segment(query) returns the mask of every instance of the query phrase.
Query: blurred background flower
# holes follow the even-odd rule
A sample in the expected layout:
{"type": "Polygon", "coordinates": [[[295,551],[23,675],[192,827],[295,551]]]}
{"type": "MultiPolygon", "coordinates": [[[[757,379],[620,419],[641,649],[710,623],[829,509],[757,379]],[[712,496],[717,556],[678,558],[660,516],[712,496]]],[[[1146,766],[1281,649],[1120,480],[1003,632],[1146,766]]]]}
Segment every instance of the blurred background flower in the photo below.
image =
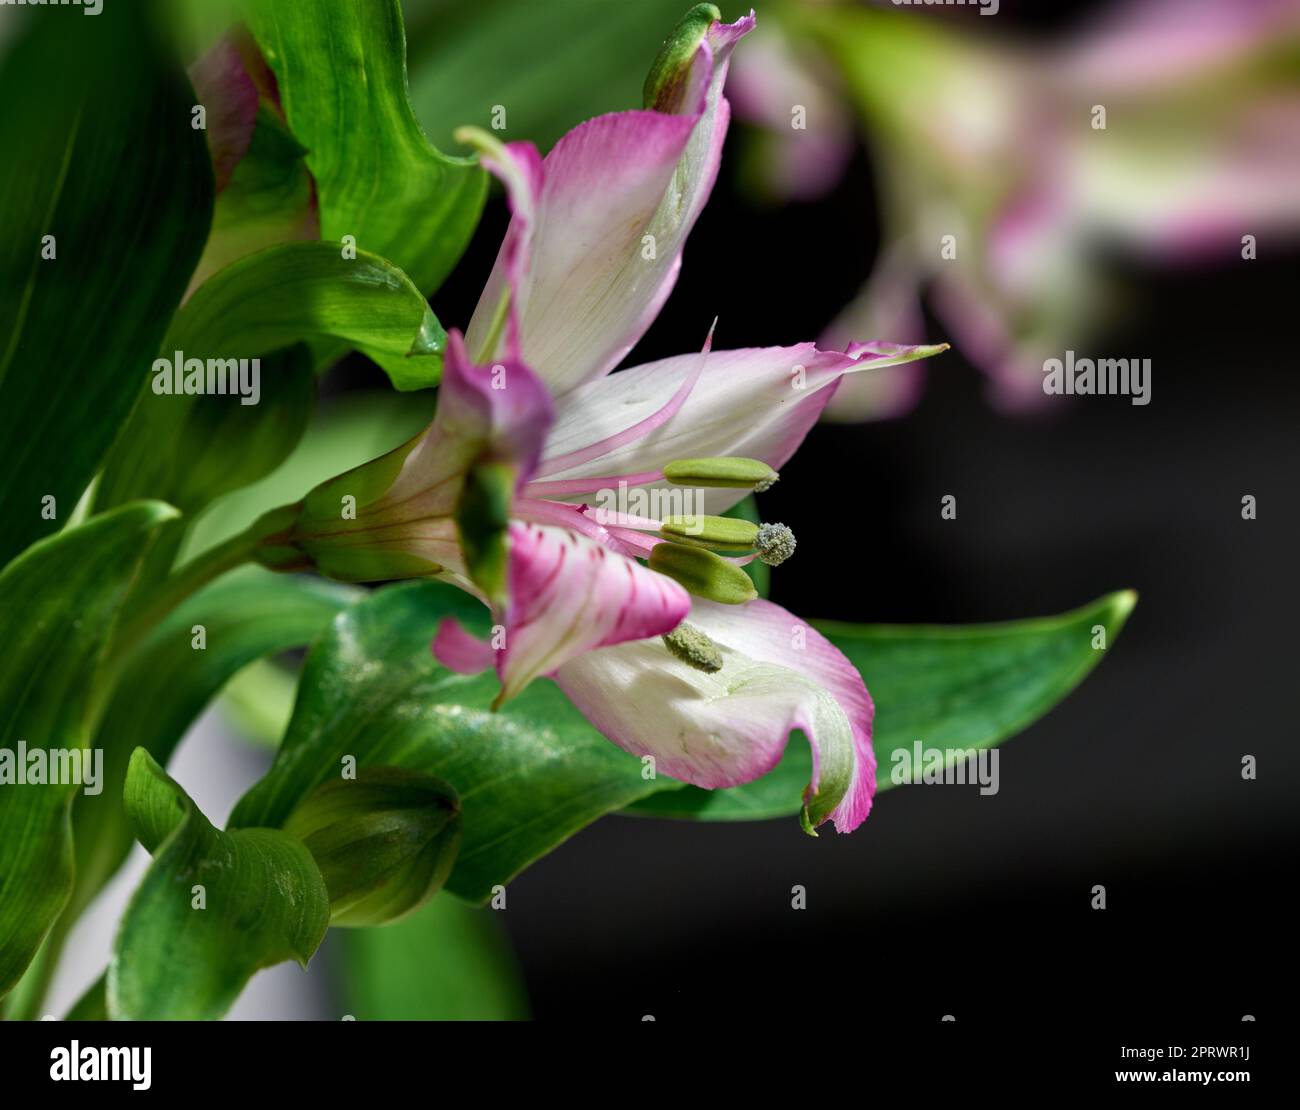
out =
{"type": "MultiPolygon", "coordinates": [[[[943,334],[989,375],[995,404],[1017,410],[1043,405],[1041,363],[1095,336],[1099,321],[1126,307],[1114,279],[1114,256],[1182,262],[1253,257],[1261,240],[1276,252],[1300,229],[1300,8],[1293,0],[1118,0],[1072,32],[1025,42],[973,9],[901,8],[891,4],[783,0],[766,8],[754,49],[738,56],[730,85],[738,114],[761,127],[751,164],[767,192],[782,199],[815,201],[836,184],[859,133],[873,160],[883,232],[879,253],[862,291],[829,325],[828,342],[879,332],[917,343],[926,336],[919,297],[926,293],[943,334]]],[[[918,364],[845,385],[827,416],[847,420],[898,415],[914,405],[926,368],[918,364]]]]}

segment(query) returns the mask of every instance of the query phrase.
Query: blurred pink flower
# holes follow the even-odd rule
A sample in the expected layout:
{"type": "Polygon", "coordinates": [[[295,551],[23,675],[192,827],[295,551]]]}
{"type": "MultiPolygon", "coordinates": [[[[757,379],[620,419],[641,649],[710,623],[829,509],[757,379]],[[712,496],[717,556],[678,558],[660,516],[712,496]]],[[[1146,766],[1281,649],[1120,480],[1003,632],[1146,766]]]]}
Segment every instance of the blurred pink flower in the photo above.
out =
{"type": "MultiPolygon", "coordinates": [[[[822,339],[832,344],[867,331],[918,343],[923,337],[921,292],[963,353],[989,374],[996,404],[1014,410],[1043,405],[1041,362],[1084,340],[1105,315],[1107,284],[1101,253],[1116,249],[1153,261],[1241,258],[1246,236],[1275,243],[1300,227],[1300,88],[1291,76],[1300,42],[1300,6],[1292,0],[1132,0],[1118,4],[1089,29],[1053,46],[1032,48],[991,38],[993,21],[975,20],[971,32],[913,9],[878,9],[858,4],[784,4],[765,29],[764,56],[781,59],[759,70],[751,54],[739,64],[732,82],[747,92],[773,72],[786,97],[804,97],[807,131],[793,138],[789,103],[743,95],[737,102],[798,163],[829,147],[826,165],[838,169],[847,157],[841,84],[857,111],[879,178],[883,243],[874,271],[859,296],[830,326],[822,339]]],[[[845,385],[827,411],[830,418],[853,420],[898,415],[920,396],[923,368],[909,365],[845,385]]],[[[808,199],[810,181],[829,189],[835,176],[786,166],[773,171],[772,184],[790,197],[808,199]]]]}

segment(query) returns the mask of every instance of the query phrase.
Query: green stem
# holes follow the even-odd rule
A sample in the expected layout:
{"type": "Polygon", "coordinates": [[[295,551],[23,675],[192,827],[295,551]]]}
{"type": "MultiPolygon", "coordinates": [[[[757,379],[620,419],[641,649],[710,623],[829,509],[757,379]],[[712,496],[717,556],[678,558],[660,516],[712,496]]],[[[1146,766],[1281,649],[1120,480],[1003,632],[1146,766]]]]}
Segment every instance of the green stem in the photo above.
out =
{"type": "Polygon", "coordinates": [[[127,655],[152,628],[195,592],[224,573],[248,561],[263,537],[259,531],[253,528],[234,536],[193,559],[173,573],[139,610],[129,614],[117,637],[116,649],[120,655],[127,655]]]}

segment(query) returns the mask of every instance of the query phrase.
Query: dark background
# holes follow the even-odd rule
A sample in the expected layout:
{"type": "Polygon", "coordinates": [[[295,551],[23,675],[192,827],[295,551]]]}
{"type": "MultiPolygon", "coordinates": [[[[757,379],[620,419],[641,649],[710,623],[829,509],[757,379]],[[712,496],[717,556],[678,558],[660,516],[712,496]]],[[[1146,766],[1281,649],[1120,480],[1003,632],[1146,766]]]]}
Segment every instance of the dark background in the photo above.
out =
{"type": "MultiPolygon", "coordinates": [[[[1298,471],[1295,258],[1262,241],[1259,260],[1185,270],[1154,270],[1115,260],[1126,312],[1089,341],[1090,352],[1152,358],[1152,403],[1137,408],[1120,396],[1069,401],[1047,417],[1006,418],[988,406],[982,376],[955,349],[933,362],[922,405],[899,422],[816,428],[762,504],[765,518],[786,521],[800,538],[798,557],[774,574],[773,599],[804,616],[884,622],[983,622],[1058,613],[1120,588],[1137,588],[1141,601],[1107,659],[1061,706],[1002,748],[1000,793],[982,798],[975,787],[901,788],[881,797],[869,821],[851,836],[804,837],[795,819],[759,824],[690,824],[617,817],[598,822],[513,882],[504,921],[518,952],[536,1016],[768,1017],[1026,1019],[1111,1025],[1134,1017],[1212,1023],[1274,1013],[1292,988],[1295,925],[1289,911],[1296,842],[1295,480],[1298,471]],[[940,497],[957,495],[958,519],[940,520],[940,497]],[[1258,520],[1241,520],[1241,496],[1258,498],[1258,520]],[[1258,781],[1241,780],[1243,755],[1257,756],[1258,781]],[[791,909],[792,885],[806,886],[808,909],[791,909]],[[1093,885],[1106,886],[1107,909],[1091,910],[1093,885]]],[[[682,280],[630,363],[695,350],[716,313],[718,347],[789,344],[816,337],[865,280],[878,244],[870,155],[862,150],[834,195],[813,205],[759,206],[736,180],[741,129],[734,126],[717,188],[687,246],[682,280]]],[[[432,304],[447,326],[467,322],[506,225],[504,203],[496,196],[462,265],[432,304]]],[[[1004,4],[999,27],[1029,35],[1066,32],[1096,6],[1004,4]]],[[[378,372],[354,359],[343,386],[384,386],[378,372]]],[[[931,319],[930,339],[950,338],[931,319]]]]}

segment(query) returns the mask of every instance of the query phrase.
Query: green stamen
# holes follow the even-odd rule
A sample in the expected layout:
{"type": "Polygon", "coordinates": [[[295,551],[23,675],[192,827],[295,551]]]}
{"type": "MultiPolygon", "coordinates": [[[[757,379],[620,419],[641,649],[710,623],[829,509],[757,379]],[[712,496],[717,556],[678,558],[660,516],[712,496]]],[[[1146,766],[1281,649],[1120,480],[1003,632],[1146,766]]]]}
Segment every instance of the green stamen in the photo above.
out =
{"type": "Polygon", "coordinates": [[[666,517],[661,526],[661,535],[674,542],[716,550],[748,550],[753,548],[760,529],[755,523],[742,519],[700,515],[685,515],[666,517]]]}
{"type": "Polygon", "coordinates": [[[740,604],[757,598],[757,593],[751,580],[742,568],[703,548],[686,546],[670,542],[661,542],[651,550],[648,562],[650,568],[675,580],[695,596],[727,604],[740,604]]]}
{"type": "Polygon", "coordinates": [[[675,485],[715,488],[738,488],[751,489],[760,492],[770,487],[779,477],[778,473],[765,463],[759,460],[739,457],[719,457],[676,460],[664,467],[664,479],[675,485]]]}

